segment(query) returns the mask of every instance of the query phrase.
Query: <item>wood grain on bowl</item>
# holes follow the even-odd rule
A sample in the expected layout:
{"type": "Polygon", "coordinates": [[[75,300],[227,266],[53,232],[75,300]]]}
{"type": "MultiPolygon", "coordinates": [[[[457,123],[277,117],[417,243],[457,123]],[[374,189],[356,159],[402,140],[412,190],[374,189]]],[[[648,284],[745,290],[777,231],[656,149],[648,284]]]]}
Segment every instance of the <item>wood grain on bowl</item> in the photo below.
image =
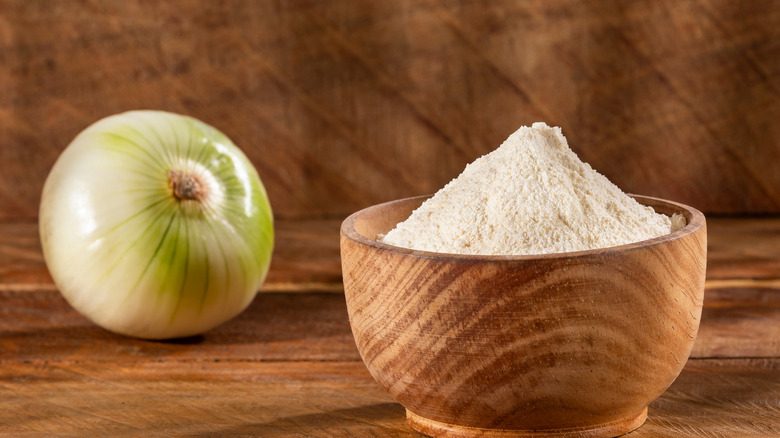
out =
{"type": "Polygon", "coordinates": [[[689,224],[678,232],[647,241],[608,249],[539,256],[464,256],[417,251],[380,244],[373,239],[402,220],[425,199],[419,197],[379,205],[351,215],[342,225],[342,260],[347,307],[358,350],[373,377],[407,410],[411,426],[430,435],[467,436],[503,436],[507,433],[558,436],[616,436],[640,426],[648,404],[666,390],[681,371],[691,351],[700,322],[706,263],[706,227],[703,215],[690,207],[651,198],[636,197],[639,201],[663,213],[682,212],[689,224]]]}

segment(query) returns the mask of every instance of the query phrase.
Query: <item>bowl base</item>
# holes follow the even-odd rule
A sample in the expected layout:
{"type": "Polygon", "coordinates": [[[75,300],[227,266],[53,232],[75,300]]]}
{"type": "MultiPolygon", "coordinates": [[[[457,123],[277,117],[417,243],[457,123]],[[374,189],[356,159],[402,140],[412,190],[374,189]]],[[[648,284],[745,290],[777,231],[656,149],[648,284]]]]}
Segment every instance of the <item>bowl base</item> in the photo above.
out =
{"type": "Polygon", "coordinates": [[[414,430],[432,437],[472,438],[476,437],[493,438],[527,437],[540,438],[603,438],[620,436],[636,429],[645,422],[647,415],[647,407],[638,414],[605,423],[577,427],[554,429],[521,430],[493,429],[478,428],[458,425],[427,419],[406,409],[407,421],[414,430]]]}

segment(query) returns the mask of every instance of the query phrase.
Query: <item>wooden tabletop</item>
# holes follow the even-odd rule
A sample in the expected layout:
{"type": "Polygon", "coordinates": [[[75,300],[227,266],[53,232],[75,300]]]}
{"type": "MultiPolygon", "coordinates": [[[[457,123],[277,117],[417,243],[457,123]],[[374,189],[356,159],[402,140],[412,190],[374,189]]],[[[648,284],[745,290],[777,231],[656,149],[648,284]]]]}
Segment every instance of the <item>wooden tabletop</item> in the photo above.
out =
{"type": "MultiPolygon", "coordinates": [[[[277,222],[278,248],[267,283],[247,311],[235,319],[201,336],[168,342],[143,341],[116,335],[98,328],[70,308],[54,287],[42,261],[35,222],[0,223],[0,436],[106,436],[110,435],[201,436],[418,436],[405,422],[404,409],[390,398],[369,375],[359,357],[351,334],[341,287],[338,251],[338,220],[277,222]]],[[[691,359],[675,383],[651,405],[647,423],[629,437],[780,437],[780,217],[751,218],[708,218],[709,236],[708,280],[701,327],[691,359]]]]}

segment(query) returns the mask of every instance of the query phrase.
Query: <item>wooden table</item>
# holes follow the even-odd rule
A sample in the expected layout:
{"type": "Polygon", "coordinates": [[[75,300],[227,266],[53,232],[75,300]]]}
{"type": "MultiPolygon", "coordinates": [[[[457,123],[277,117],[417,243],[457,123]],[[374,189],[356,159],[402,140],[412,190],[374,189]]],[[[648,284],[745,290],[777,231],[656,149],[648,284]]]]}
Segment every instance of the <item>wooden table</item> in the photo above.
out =
{"type": "MultiPolygon", "coordinates": [[[[406,423],[403,410],[371,378],[360,359],[352,339],[340,283],[338,251],[338,220],[281,221],[277,224],[279,248],[264,290],[242,315],[205,335],[171,342],[144,341],[114,335],[95,326],[71,309],[53,286],[41,256],[35,223],[0,223],[0,434],[10,436],[104,436],[108,435],[209,436],[253,435],[262,436],[393,436],[417,436],[406,423]]],[[[675,383],[651,406],[647,423],[629,437],[780,437],[780,217],[744,219],[709,218],[709,255],[707,287],[701,329],[691,358],[675,383]]]]}

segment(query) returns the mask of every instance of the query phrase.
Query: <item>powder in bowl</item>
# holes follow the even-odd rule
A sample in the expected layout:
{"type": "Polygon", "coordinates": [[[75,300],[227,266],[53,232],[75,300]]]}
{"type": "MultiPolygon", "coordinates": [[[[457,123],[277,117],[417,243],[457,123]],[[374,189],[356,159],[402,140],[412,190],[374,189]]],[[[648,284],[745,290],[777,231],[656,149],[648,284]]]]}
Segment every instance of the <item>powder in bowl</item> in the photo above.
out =
{"type": "Polygon", "coordinates": [[[569,147],[559,127],[550,127],[544,123],[535,123],[530,127],[522,127],[511,135],[499,148],[469,164],[464,171],[413,212],[410,217],[385,235],[380,235],[377,240],[392,245],[414,249],[444,253],[490,255],[526,255],[568,252],[617,246],[662,236],[685,226],[685,219],[680,215],[669,217],[640,204],[579,158],[569,147]]]}

